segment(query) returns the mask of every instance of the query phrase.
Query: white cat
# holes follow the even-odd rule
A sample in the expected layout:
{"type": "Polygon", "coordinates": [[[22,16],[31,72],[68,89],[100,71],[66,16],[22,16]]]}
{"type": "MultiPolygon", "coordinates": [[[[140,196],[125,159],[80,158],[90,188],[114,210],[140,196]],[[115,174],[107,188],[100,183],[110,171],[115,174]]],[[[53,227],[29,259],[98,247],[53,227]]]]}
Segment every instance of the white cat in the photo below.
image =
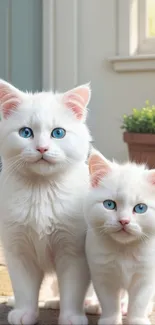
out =
{"type": "Polygon", "coordinates": [[[148,318],[149,306],[155,292],[155,170],[147,170],[145,166],[128,163],[120,165],[116,163],[112,163],[107,160],[99,153],[94,151],[89,160],[89,166],[91,177],[91,187],[85,205],[85,214],[88,225],[88,229],[86,241],[86,251],[92,279],[95,289],[103,311],[98,324],[107,325],[117,325],[122,323],[121,306],[121,296],[122,290],[127,290],[129,299],[127,317],[127,324],[140,325],[146,325],[151,323],[148,318]]]}
{"type": "Polygon", "coordinates": [[[82,206],[84,198],[87,192],[89,178],[88,167],[85,162],[88,154],[90,139],[90,135],[85,123],[87,105],[90,99],[90,90],[89,85],[80,86],[63,94],[54,94],[50,92],[45,92],[32,94],[22,92],[4,81],[0,79],[0,102],[2,118],[0,122],[0,150],[3,166],[0,178],[0,234],[4,249],[15,297],[15,309],[9,313],[8,320],[10,324],[23,324],[27,325],[36,323],[38,316],[38,294],[44,273],[56,270],[60,293],[60,309],[59,324],[87,324],[87,319],[83,311],[83,301],[89,282],[89,273],[84,251],[85,231],[85,225],[82,206]]]}

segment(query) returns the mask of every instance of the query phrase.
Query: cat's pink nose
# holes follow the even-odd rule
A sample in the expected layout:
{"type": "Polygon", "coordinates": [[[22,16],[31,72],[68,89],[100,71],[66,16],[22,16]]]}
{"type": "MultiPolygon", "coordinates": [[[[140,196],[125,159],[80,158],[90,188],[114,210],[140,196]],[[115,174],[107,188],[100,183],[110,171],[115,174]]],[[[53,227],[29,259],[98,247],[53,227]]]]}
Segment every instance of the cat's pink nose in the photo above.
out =
{"type": "Polygon", "coordinates": [[[40,152],[42,154],[46,152],[47,150],[48,152],[48,147],[37,147],[36,150],[40,152]]]}
{"type": "Polygon", "coordinates": [[[130,222],[130,220],[128,219],[121,219],[123,220],[119,220],[120,224],[124,226],[125,225],[129,224],[130,222]]]}

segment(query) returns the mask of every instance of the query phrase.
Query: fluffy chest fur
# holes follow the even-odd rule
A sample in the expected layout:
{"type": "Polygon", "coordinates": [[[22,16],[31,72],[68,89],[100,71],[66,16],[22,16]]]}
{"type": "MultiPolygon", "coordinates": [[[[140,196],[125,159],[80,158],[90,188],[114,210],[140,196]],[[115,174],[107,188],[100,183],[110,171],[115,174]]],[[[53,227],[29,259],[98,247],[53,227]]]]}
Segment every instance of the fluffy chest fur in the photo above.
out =
{"type": "Polygon", "coordinates": [[[45,181],[33,182],[29,179],[26,180],[15,176],[11,178],[5,184],[5,171],[1,177],[1,183],[3,187],[3,191],[0,197],[1,214],[2,214],[1,222],[5,224],[28,225],[40,235],[45,234],[50,234],[55,231],[55,228],[68,228],[68,227],[74,231],[77,227],[77,231],[83,228],[84,222],[83,214],[82,212],[83,200],[87,192],[88,182],[88,175],[87,166],[83,164],[80,168],[73,173],[70,173],[61,180],[53,183],[52,180],[45,181]]]}
{"type": "Polygon", "coordinates": [[[20,254],[31,254],[33,259],[36,259],[40,266],[45,271],[49,271],[54,265],[54,260],[55,256],[63,258],[64,250],[70,254],[74,254],[79,251],[83,250],[86,231],[86,227],[83,215],[83,199],[87,193],[88,183],[88,172],[86,164],[82,164],[79,169],[66,175],[61,181],[54,183],[48,179],[48,182],[33,183],[29,178],[25,183],[23,179],[15,175],[5,182],[6,178],[5,169],[2,174],[0,181],[3,188],[0,197],[0,212],[1,216],[0,223],[0,234],[5,247],[10,251],[20,254]]]}
{"type": "Polygon", "coordinates": [[[129,284],[130,285],[135,274],[141,274],[143,273],[150,276],[154,273],[155,269],[155,240],[153,239],[148,242],[148,244],[141,242],[135,245],[122,245],[118,244],[111,239],[105,237],[104,239],[98,237],[90,230],[87,235],[86,247],[88,262],[93,273],[100,274],[103,278],[105,277],[110,280],[111,283],[118,281],[118,282],[122,288],[128,289],[129,284]],[[90,244],[92,249],[90,251],[90,244]],[[92,241],[94,245],[91,245],[92,241]]]}

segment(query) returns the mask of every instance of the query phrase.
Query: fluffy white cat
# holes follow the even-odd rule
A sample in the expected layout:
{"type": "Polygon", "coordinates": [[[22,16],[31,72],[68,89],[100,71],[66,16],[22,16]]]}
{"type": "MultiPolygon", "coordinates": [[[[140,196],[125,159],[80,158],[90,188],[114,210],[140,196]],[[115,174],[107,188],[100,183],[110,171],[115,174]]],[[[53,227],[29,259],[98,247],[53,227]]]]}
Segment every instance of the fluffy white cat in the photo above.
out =
{"type": "Polygon", "coordinates": [[[27,325],[36,323],[38,316],[38,295],[41,283],[45,272],[51,272],[56,270],[60,294],[60,309],[59,324],[87,324],[87,319],[83,311],[83,301],[89,282],[89,272],[84,250],[85,232],[85,225],[82,206],[88,187],[88,167],[85,162],[88,154],[90,139],[90,134],[85,124],[85,120],[87,111],[86,107],[90,99],[90,90],[89,85],[80,86],[63,94],[54,94],[50,92],[45,92],[32,94],[23,92],[4,81],[0,79],[0,104],[1,110],[0,133],[0,150],[3,167],[0,176],[0,234],[4,249],[15,298],[15,309],[9,313],[8,320],[10,324],[23,324],[27,325]]]}
{"type": "Polygon", "coordinates": [[[155,292],[155,170],[148,170],[142,165],[137,165],[134,163],[119,164],[110,162],[103,157],[100,153],[94,151],[89,160],[89,166],[91,177],[91,187],[85,205],[85,214],[88,225],[88,229],[86,241],[86,251],[92,279],[95,289],[103,311],[98,324],[103,325],[117,325],[122,323],[121,306],[121,299],[122,290],[127,291],[129,300],[127,315],[127,324],[140,325],[151,324],[148,318],[149,308],[149,303],[151,302],[155,292]]]}

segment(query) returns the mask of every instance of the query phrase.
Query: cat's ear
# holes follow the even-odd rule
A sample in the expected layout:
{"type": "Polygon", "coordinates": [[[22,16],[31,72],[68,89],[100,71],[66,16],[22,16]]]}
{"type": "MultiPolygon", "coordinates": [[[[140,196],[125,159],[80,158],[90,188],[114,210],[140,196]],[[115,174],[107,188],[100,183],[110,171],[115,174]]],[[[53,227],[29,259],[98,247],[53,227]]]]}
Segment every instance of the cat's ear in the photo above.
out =
{"type": "Polygon", "coordinates": [[[63,94],[63,99],[62,97],[63,102],[67,108],[71,109],[75,115],[77,119],[82,120],[84,120],[86,116],[87,110],[88,109],[86,109],[91,97],[91,91],[90,86],[89,84],[85,84],[68,91],[67,92],[63,94]]]}
{"type": "Polygon", "coordinates": [[[153,169],[151,170],[148,171],[147,169],[147,178],[150,183],[155,186],[155,169],[153,169]]]}
{"type": "Polygon", "coordinates": [[[22,92],[7,82],[1,79],[0,80],[0,110],[2,114],[2,118],[7,118],[10,114],[11,116],[11,112],[16,109],[21,102],[22,100],[22,92]]]}
{"type": "Polygon", "coordinates": [[[92,187],[97,187],[99,183],[111,170],[111,164],[105,157],[101,155],[101,153],[95,150],[94,149],[90,157],[89,158],[88,162],[89,166],[89,170],[91,177],[91,181],[92,187]]]}

